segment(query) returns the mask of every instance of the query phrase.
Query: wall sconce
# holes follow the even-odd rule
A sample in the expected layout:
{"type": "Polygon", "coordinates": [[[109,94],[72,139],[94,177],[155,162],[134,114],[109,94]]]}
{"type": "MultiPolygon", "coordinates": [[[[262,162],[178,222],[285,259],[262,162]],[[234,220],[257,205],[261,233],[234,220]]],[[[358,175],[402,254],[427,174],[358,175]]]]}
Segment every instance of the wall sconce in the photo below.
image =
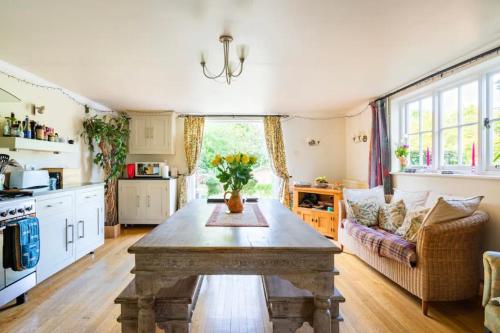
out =
{"type": "Polygon", "coordinates": [[[353,135],[352,139],[354,143],[366,143],[368,140],[368,135],[362,132],[358,132],[360,133],[353,135]]]}
{"type": "Polygon", "coordinates": [[[318,139],[308,139],[310,138],[306,139],[307,144],[310,146],[315,146],[320,144],[320,140],[318,139]]]}
{"type": "Polygon", "coordinates": [[[31,114],[34,115],[39,114],[43,114],[44,112],[45,106],[37,106],[33,104],[30,105],[31,110],[31,114]]]}

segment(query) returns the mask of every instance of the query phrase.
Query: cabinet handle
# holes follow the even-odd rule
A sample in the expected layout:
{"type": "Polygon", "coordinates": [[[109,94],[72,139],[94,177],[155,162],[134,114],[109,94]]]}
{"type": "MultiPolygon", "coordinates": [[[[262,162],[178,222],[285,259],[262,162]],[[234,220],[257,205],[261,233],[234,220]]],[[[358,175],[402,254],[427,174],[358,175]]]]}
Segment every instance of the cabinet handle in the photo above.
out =
{"type": "MultiPolygon", "coordinates": [[[[78,238],[84,238],[85,236],[85,225],[84,220],[80,220],[79,222],[78,220],[78,226],[81,222],[82,224],[82,236],[78,235],[78,238]]],[[[79,229],[78,230],[79,232],[79,229]]]]}
{"type": "Polygon", "coordinates": [[[97,194],[95,194],[93,195],[85,196],[85,199],[89,199],[95,197],[97,197],[97,194]]]}
{"type": "MultiPolygon", "coordinates": [[[[70,244],[74,243],[74,226],[73,224],[69,224],[68,227],[69,228],[71,228],[71,241],[69,241],[68,240],[67,245],[70,244]]],[[[66,247],[67,249],[67,246],[66,247]]]]}
{"type": "Polygon", "coordinates": [[[154,138],[154,128],[152,127],[150,127],[150,138],[154,138]]]}
{"type": "Polygon", "coordinates": [[[100,219],[100,209],[101,208],[97,207],[97,233],[99,236],[100,232],[100,223],[99,225],[100,219]]]}
{"type": "Polygon", "coordinates": [[[147,206],[149,209],[150,205],[150,195],[147,195],[147,206]]]}
{"type": "Polygon", "coordinates": [[[140,198],[138,194],[136,197],[136,207],[139,208],[140,206],[140,198]]]}
{"type": "Polygon", "coordinates": [[[148,139],[149,138],[148,133],[149,129],[147,126],[145,129],[145,138],[148,139]]]}
{"type": "Polygon", "coordinates": [[[66,217],[65,222],[65,240],[66,246],[65,244],[66,250],[67,253],[68,249],[68,220],[66,217]]]}

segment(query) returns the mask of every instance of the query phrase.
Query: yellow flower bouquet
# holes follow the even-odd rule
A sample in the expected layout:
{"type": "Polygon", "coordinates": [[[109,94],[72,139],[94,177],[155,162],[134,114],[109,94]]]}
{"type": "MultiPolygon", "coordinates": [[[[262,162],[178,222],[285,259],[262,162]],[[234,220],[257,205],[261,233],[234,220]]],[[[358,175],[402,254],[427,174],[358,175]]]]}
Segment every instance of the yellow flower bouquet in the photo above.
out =
{"type": "Polygon", "coordinates": [[[243,210],[243,206],[239,192],[252,178],[253,180],[252,170],[257,161],[257,157],[240,152],[235,154],[231,154],[224,157],[218,154],[211,162],[212,167],[216,168],[216,176],[223,185],[224,191],[224,198],[229,209],[233,213],[239,213],[243,210]],[[227,193],[231,193],[231,198],[228,200],[225,199],[227,193]]]}

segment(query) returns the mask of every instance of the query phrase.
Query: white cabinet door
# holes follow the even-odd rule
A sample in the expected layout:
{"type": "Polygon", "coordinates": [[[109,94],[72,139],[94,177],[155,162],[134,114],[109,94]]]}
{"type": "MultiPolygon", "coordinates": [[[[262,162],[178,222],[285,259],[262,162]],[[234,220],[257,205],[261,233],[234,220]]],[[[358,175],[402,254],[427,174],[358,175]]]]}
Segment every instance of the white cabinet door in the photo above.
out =
{"type": "Polygon", "coordinates": [[[37,201],[37,216],[40,222],[40,259],[37,268],[37,282],[39,283],[70,264],[74,261],[74,255],[75,229],[72,205],[73,203],[73,195],[60,198],[37,201]],[[69,206],[65,205],[69,202],[69,206]]]}
{"type": "Polygon", "coordinates": [[[124,224],[131,223],[130,220],[137,220],[143,216],[142,212],[144,211],[145,200],[142,200],[143,189],[141,187],[142,182],[138,181],[130,180],[119,181],[118,206],[119,204],[119,219],[120,223],[124,224]]]}
{"type": "Polygon", "coordinates": [[[129,154],[175,154],[175,134],[176,130],[175,113],[171,112],[165,112],[161,114],[137,115],[132,115],[129,126],[130,130],[129,149],[129,154]]]}
{"type": "Polygon", "coordinates": [[[172,134],[172,116],[151,116],[149,120],[149,127],[148,131],[149,135],[149,149],[151,153],[164,154],[175,154],[174,148],[172,144],[173,143],[172,134]]]}
{"type": "Polygon", "coordinates": [[[144,116],[135,116],[130,119],[129,128],[130,128],[129,149],[129,153],[133,154],[140,153],[147,153],[147,151],[150,146],[149,144],[150,140],[149,122],[149,118],[144,116]]]}
{"type": "Polygon", "coordinates": [[[146,218],[153,223],[162,223],[167,217],[167,194],[168,186],[166,181],[157,181],[151,180],[149,181],[145,181],[146,187],[146,218]]]}
{"type": "Polygon", "coordinates": [[[87,207],[81,210],[77,216],[75,226],[75,256],[76,260],[93,251],[95,248],[93,247],[96,242],[97,235],[95,226],[96,226],[98,217],[97,210],[92,207],[87,207]]]}
{"type": "Polygon", "coordinates": [[[84,190],[76,192],[76,204],[75,243],[75,257],[78,259],[87,254],[93,251],[102,244],[101,238],[102,240],[103,228],[101,227],[102,217],[101,209],[103,205],[104,197],[104,191],[102,187],[98,189],[84,190]]]}

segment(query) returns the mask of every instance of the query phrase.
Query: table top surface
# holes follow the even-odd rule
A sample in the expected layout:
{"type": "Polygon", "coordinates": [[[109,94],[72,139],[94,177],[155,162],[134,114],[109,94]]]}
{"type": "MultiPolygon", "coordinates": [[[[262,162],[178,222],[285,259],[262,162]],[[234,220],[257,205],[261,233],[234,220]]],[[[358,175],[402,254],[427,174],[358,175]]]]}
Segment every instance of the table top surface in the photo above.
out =
{"type": "Polygon", "coordinates": [[[337,253],[341,252],[340,248],[330,240],[321,235],[276,200],[261,200],[258,204],[270,227],[207,227],[206,224],[215,207],[215,204],[207,204],[205,199],[192,201],[129,248],[129,253],[152,253],[196,251],[200,252],[235,251],[255,252],[278,251],[316,252],[337,253]]]}

